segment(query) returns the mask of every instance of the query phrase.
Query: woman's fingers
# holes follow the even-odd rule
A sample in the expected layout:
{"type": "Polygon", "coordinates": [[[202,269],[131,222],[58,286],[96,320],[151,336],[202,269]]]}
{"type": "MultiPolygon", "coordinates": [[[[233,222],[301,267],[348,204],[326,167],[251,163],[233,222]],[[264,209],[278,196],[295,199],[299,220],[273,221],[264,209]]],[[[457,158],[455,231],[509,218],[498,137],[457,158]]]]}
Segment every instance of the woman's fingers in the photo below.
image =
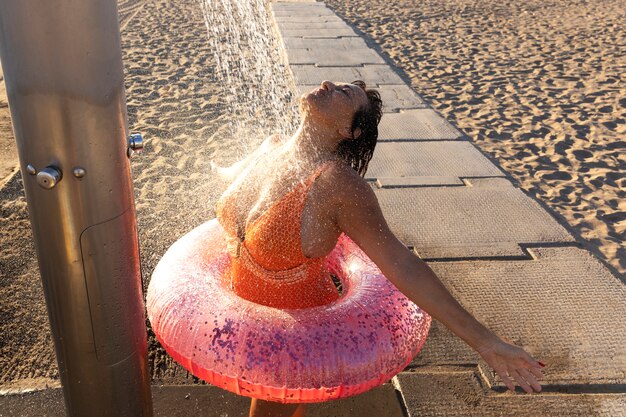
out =
{"type": "Polygon", "coordinates": [[[534,391],[539,392],[541,391],[541,386],[538,382],[536,378],[526,369],[522,368],[521,367],[518,371],[518,372],[532,388],[534,391]]]}
{"type": "Polygon", "coordinates": [[[532,367],[532,365],[529,369],[530,372],[534,375],[537,380],[541,380],[545,377],[544,376],[541,370],[535,367],[532,367]]]}
{"type": "Polygon", "coordinates": [[[508,389],[514,392],[515,390],[515,385],[511,379],[509,377],[505,369],[499,368],[498,369],[494,368],[494,369],[508,389]]]}
{"type": "Polygon", "coordinates": [[[520,387],[527,393],[540,392],[541,390],[541,386],[533,375],[526,369],[520,367],[520,369],[507,371],[503,369],[496,369],[497,374],[498,374],[503,382],[510,391],[515,391],[515,383],[512,381],[515,380],[520,387]]]}
{"type": "Polygon", "coordinates": [[[532,393],[533,389],[531,387],[521,375],[515,370],[509,370],[509,375],[516,380],[519,386],[527,393],[532,393]]]}
{"type": "Polygon", "coordinates": [[[526,393],[541,392],[541,386],[538,381],[544,377],[540,367],[546,366],[533,358],[526,352],[522,349],[516,346],[503,342],[503,344],[492,346],[488,349],[483,349],[480,353],[489,365],[490,364],[510,391],[515,391],[515,381],[526,393]]]}
{"type": "Polygon", "coordinates": [[[540,380],[544,377],[542,372],[540,368],[545,366],[545,365],[535,359],[525,352],[524,351],[525,358],[528,365],[528,369],[536,379],[536,380],[540,380]]]}

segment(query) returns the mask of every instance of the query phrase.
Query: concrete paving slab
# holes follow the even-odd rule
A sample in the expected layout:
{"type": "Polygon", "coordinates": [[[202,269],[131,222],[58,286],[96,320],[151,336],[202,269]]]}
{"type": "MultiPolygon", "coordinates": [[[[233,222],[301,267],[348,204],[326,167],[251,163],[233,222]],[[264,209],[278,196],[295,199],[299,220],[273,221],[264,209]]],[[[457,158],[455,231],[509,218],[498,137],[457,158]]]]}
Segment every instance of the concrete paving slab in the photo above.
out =
{"type": "Polygon", "coordinates": [[[324,66],[331,66],[335,67],[346,66],[361,66],[365,64],[384,64],[384,60],[376,53],[371,49],[355,49],[343,53],[333,50],[316,48],[314,49],[287,49],[287,60],[290,65],[303,65],[301,64],[315,65],[319,67],[324,66]]]}
{"type": "Polygon", "coordinates": [[[315,38],[304,38],[288,37],[283,39],[287,52],[290,52],[295,49],[318,49],[327,50],[332,49],[336,51],[349,51],[369,48],[363,39],[356,37],[348,37],[335,39],[315,38]]]}
{"type": "Polygon", "coordinates": [[[463,180],[457,177],[429,176],[409,176],[407,177],[377,177],[376,179],[368,178],[367,180],[375,184],[379,188],[404,188],[427,187],[456,186],[464,186],[465,184],[463,180]]]}
{"type": "MultiPolygon", "coordinates": [[[[215,417],[248,417],[250,398],[236,395],[213,386],[204,385],[162,386],[152,385],[154,417],[185,417],[192,416],[215,417]]],[[[310,405],[307,410],[307,417],[351,417],[355,416],[372,417],[403,417],[401,405],[393,385],[388,383],[355,397],[324,403],[310,405]]],[[[31,417],[66,417],[62,390],[57,388],[17,395],[0,396],[0,416],[31,417]]]]}
{"type": "Polygon", "coordinates": [[[376,88],[381,95],[381,98],[383,102],[383,108],[384,112],[396,112],[405,109],[410,109],[427,108],[428,106],[421,97],[406,84],[402,84],[400,85],[382,85],[376,88]]]}
{"type": "Polygon", "coordinates": [[[336,14],[331,10],[325,7],[321,7],[303,4],[300,8],[286,9],[282,9],[282,10],[274,8],[272,12],[275,17],[303,17],[336,16],[336,14]]]}
{"type": "Polygon", "coordinates": [[[470,186],[418,187],[408,190],[404,188],[388,188],[374,189],[389,225],[399,239],[409,246],[413,246],[419,255],[426,259],[509,256],[520,257],[520,250],[510,251],[516,244],[540,242],[574,242],[573,237],[547,212],[504,178],[481,179],[469,179],[470,186]]]}
{"type": "Polygon", "coordinates": [[[56,388],[13,395],[4,395],[0,396],[0,417],[66,417],[65,405],[61,388],[56,388]]]}
{"type": "MultiPolygon", "coordinates": [[[[164,417],[203,416],[247,416],[250,402],[249,398],[238,396],[231,393],[209,385],[201,386],[175,386],[153,387],[153,394],[155,415],[164,417]]],[[[361,395],[347,399],[324,403],[309,405],[306,416],[313,417],[324,417],[328,416],[345,417],[354,416],[377,417],[383,416],[396,417],[403,417],[399,400],[392,384],[388,383],[361,395]]]]}
{"type": "Polygon", "coordinates": [[[484,417],[510,415],[531,417],[544,416],[586,416],[623,416],[626,408],[626,394],[570,394],[544,393],[531,395],[508,393],[496,393],[485,389],[481,386],[479,377],[473,371],[460,369],[452,370],[442,369],[427,369],[416,372],[402,372],[394,380],[406,404],[409,417],[424,416],[479,416],[484,417]]]}
{"type": "MultiPolygon", "coordinates": [[[[551,385],[585,385],[590,389],[601,384],[626,384],[626,287],[603,266],[595,257],[585,250],[577,247],[539,247],[527,249],[535,259],[525,260],[453,262],[433,262],[429,264],[457,299],[488,327],[498,334],[523,347],[547,365],[545,383],[551,385]]],[[[484,368],[491,384],[495,381],[491,372],[484,368]]]]}
{"type": "Polygon", "coordinates": [[[289,10],[300,9],[304,7],[315,8],[317,7],[322,8],[327,8],[324,2],[313,1],[309,0],[303,1],[294,0],[296,1],[271,1],[271,7],[276,10],[289,10]]]}
{"type": "Polygon", "coordinates": [[[464,135],[432,109],[415,109],[411,110],[401,111],[398,113],[386,113],[381,120],[379,127],[379,140],[386,140],[397,141],[408,140],[412,141],[419,140],[456,140],[465,139],[464,135]]]}
{"type": "MultiPolygon", "coordinates": [[[[417,94],[407,85],[381,85],[379,86],[368,86],[368,88],[373,88],[379,92],[383,101],[383,110],[385,113],[392,112],[398,112],[399,110],[418,109],[427,108],[428,106],[421,97],[417,94]]],[[[314,88],[318,87],[318,85],[297,85],[300,94],[308,92],[314,88]]],[[[287,53],[290,55],[297,50],[291,50],[287,53]]],[[[347,40],[351,38],[343,38],[347,40]]]]}
{"type": "Polygon", "coordinates": [[[480,358],[478,354],[462,340],[452,333],[442,324],[436,320],[432,320],[427,340],[419,353],[408,366],[406,370],[410,370],[416,367],[431,366],[464,366],[468,369],[475,370],[480,362],[480,358]]]}
{"type": "Polygon", "coordinates": [[[467,244],[445,244],[440,246],[432,245],[434,246],[419,247],[415,248],[415,252],[424,260],[456,260],[463,259],[467,260],[478,259],[528,259],[528,255],[517,242],[493,242],[469,245],[467,244]]]}
{"type": "Polygon", "coordinates": [[[270,4],[273,9],[286,10],[300,9],[304,7],[315,8],[317,7],[322,8],[326,8],[325,3],[320,1],[272,1],[270,4]]]}
{"type": "Polygon", "coordinates": [[[278,21],[277,24],[280,30],[286,30],[307,29],[311,30],[324,29],[339,29],[350,28],[350,26],[342,20],[340,18],[339,20],[325,21],[314,20],[306,23],[302,22],[278,21]]]}
{"type": "Polygon", "coordinates": [[[315,38],[329,38],[350,37],[357,36],[355,32],[349,27],[342,28],[334,28],[326,29],[322,28],[318,29],[310,29],[306,28],[298,29],[284,29],[280,31],[282,37],[292,37],[315,38]]]}
{"type": "Polygon", "coordinates": [[[335,15],[313,16],[299,15],[301,16],[273,16],[274,21],[277,23],[283,22],[300,23],[325,22],[344,22],[342,19],[335,15]]]}
{"type": "Polygon", "coordinates": [[[377,145],[373,158],[370,163],[366,175],[366,179],[374,180],[380,178],[387,178],[387,184],[394,185],[388,181],[393,177],[399,178],[429,176],[452,177],[487,177],[491,176],[504,177],[504,173],[500,170],[471,143],[464,141],[439,141],[417,142],[382,142],[377,145]]]}
{"type": "Polygon", "coordinates": [[[328,9],[324,2],[305,1],[297,2],[284,2],[270,1],[270,6],[272,10],[277,11],[298,11],[307,10],[328,9]]]}
{"type": "Polygon", "coordinates": [[[356,80],[361,80],[373,87],[377,85],[388,84],[399,84],[403,82],[398,75],[385,65],[365,65],[362,67],[318,67],[311,65],[291,65],[290,67],[294,77],[295,83],[299,85],[318,85],[325,80],[349,82],[356,80]]]}

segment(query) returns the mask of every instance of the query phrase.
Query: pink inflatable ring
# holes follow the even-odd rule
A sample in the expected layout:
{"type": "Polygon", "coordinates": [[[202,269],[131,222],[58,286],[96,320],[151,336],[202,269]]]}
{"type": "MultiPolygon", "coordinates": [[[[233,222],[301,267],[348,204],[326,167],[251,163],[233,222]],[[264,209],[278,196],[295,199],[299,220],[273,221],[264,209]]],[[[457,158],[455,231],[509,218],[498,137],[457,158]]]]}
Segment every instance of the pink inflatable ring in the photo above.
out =
{"type": "Polygon", "coordinates": [[[282,310],[257,304],[241,298],[230,289],[226,272],[230,262],[225,243],[223,230],[217,220],[212,220],[193,230],[175,243],[165,254],[154,271],[147,293],[148,316],[157,338],[170,355],[193,374],[210,383],[240,395],[286,403],[318,402],[352,396],[384,383],[407,366],[425,342],[431,322],[430,317],[395,288],[350,238],[342,235],[333,251],[327,258],[327,267],[342,283],[343,292],[339,299],[327,305],[304,309],[282,310]]]}

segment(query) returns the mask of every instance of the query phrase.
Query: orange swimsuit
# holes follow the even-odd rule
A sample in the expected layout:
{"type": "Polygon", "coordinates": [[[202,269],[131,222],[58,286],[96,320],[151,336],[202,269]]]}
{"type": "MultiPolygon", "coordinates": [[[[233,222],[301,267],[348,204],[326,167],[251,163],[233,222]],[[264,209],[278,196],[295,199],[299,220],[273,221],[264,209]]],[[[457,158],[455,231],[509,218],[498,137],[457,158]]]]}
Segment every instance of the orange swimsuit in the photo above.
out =
{"type": "Polygon", "coordinates": [[[308,258],[303,254],[301,244],[301,218],[309,189],[317,178],[330,163],[326,163],[317,169],[304,183],[300,183],[274,204],[251,224],[245,231],[242,240],[237,235],[236,203],[235,193],[221,198],[217,205],[217,217],[226,232],[231,259],[230,276],[233,290],[241,297],[256,303],[276,308],[289,309],[312,307],[327,304],[339,297],[338,292],[324,265],[326,257],[308,258]]]}

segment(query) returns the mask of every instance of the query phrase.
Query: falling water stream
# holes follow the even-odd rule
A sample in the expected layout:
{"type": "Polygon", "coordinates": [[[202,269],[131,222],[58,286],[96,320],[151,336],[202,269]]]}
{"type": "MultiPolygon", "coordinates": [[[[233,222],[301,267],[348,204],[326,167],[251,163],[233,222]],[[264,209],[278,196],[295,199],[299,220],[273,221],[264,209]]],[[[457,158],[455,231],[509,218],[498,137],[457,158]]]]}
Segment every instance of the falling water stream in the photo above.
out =
{"type": "Polygon", "coordinates": [[[280,53],[280,41],[277,36],[270,16],[269,3],[265,0],[201,0],[202,7],[209,40],[213,47],[218,79],[228,93],[226,100],[229,111],[234,121],[228,130],[231,137],[238,141],[242,150],[247,153],[257,146],[262,139],[272,134],[292,134],[296,128],[297,118],[297,97],[293,94],[286,65],[282,61],[280,53]]]}
{"type": "MultiPolygon", "coordinates": [[[[296,89],[281,53],[281,44],[272,20],[268,0],[202,0],[202,7],[209,40],[214,51],[217,78],[227,93],[225,100],[233,120],[226,130],[230,137],[225,139],[230,143],[235,143],[239,159],[252,153],[259,145],[263,139],[276,134],[291,136],[296,130],[298,122],[298,96],[293,93],[296,89]]],[[[237,218],[249,219],[263,212],[299,182],[303,182],[312,169],[311,165],[302,159],[292,148],[284,146],[255,157],[255,163],[247,165],[241,176],[226,178],[230,184],[225,194],[237,193],[237,218]]],[[[221,174],[227,171],[218,169],[221,174]]]]}

